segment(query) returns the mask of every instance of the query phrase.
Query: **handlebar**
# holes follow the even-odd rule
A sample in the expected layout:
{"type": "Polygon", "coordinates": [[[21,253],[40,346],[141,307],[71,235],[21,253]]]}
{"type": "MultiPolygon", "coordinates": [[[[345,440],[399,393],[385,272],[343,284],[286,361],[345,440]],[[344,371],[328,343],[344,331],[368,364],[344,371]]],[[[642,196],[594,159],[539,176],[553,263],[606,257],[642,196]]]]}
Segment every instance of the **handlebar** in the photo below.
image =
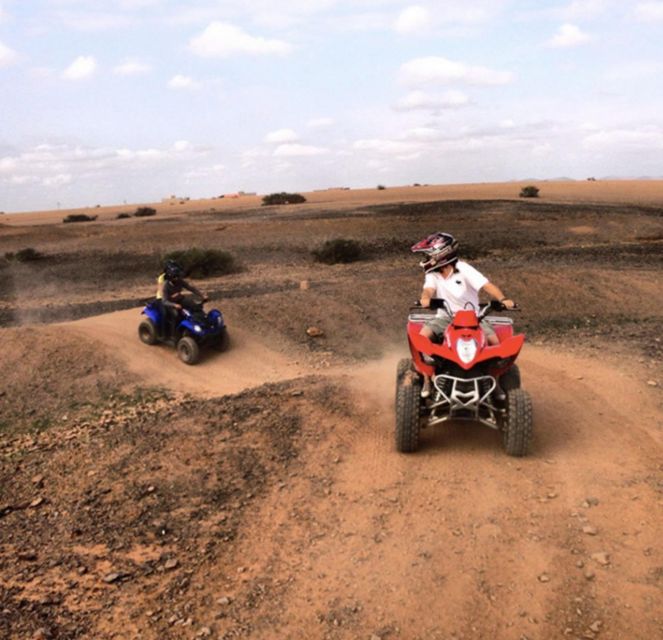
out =
{"type": "MultiPolygon", "coordinates": [[[[479,305],[479,309],[477,313],[479,319],[483,319],[489,311],[495,311],[499,312],[504,311],[511,311],[520,312],[521,308],[516,304],[513,308],[509,309],[501,302],[496,300],[492,300],[488,303],[483,303],[479,305]]],[[[412,306],[417,309],[429,309],[433,310],[442,309],[446,310],[450,317],[452,314],[448,303],[445,299],[437,298],[432,298],[428,307],[423,307],[418,299],[412,306]]]]}

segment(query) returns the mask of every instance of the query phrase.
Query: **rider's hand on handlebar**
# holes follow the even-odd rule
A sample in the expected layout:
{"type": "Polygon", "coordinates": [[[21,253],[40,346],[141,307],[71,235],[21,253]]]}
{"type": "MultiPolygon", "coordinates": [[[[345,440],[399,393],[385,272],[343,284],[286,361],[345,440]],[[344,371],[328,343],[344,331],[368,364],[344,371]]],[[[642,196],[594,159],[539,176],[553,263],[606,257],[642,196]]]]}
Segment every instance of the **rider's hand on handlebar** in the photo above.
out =
{"type": "Polygon", "coordinates": [[[507,309],[514,309],[516,306],[516,304],[512,299],[506,298],[500,301],[504,306],[507,309]]]}

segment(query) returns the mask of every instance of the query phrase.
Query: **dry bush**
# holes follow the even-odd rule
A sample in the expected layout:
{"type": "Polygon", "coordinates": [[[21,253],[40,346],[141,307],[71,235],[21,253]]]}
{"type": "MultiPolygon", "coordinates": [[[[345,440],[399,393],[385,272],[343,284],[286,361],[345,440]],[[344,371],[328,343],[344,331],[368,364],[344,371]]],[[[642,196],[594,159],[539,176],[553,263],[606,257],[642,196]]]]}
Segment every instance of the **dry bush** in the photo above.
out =
{"type": "Polygon", "coordinates": [[[180,264],[188,275],[195,277],[205,277],[233,273],[239,271],[239,266],[233,255],[226,251],[194,247],[186,250],[174,251],[169,253],[164,257],[164,261],[169,260],[173,260],[180,264]]]}
{"type": "Polygon", "coordinates": [[[135,217],[147,217],[156,215],[157,211],[151,207],[144,206],[137,208],[134,214],[135,217]]]}
{"type": "Polygon", "coordinates": [[[63,218],[63,223],[86,222],[88,222],[96,220],[98,216],[97,215],[91,216],[84,214],[70,214],[63,218]]]}
{"type": "Polygon", "coordinates": [[[533,185],[529,185],[522,188],[520,192],[519,197],[526,198],[524,197],[530,198],[534,198],[538,197],[539,193],[539,188],[533,185]]]}
{"type": "Polygon", "coordinates": [[[306,202],[306,198],[300,194],[296,193],[291,193],[281,192],[279,193],[274,193],[267,195],[262,198],[262,202],[263,206],[274,205],[297,204],[306,202]]]}
{"type": "Polygon", "coordinates": [[[327,240],[322,246],[311,251],[316,260],[327,264],[348,263],[362,259],[363,255],[362,246],[356,240],[339,238],[337,239],[327,240]]]}

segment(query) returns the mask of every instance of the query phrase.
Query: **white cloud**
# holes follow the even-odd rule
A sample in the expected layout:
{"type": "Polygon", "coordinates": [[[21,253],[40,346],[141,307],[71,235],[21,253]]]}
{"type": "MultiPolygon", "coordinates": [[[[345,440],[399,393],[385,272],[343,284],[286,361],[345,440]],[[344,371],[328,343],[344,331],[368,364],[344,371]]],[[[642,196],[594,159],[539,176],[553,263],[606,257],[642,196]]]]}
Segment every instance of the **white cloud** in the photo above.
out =
{"type": "Polygon", "coordinates": [[[66,185],[71,183],[73,179],[73,175],[66,173],[68,174],[59,174],[52,176],[48,176],[42,180],[42,184],[47,187],[58,187],[66,185]]]}
{"type": "Polygon", "coordinates": [[[121,76],[133,76],[148,74],[152,69],[151,65],[135,60],[128,59],[113,68],[113,74],[121,76]]]}
{"type": "Polygon", "coordinates": [[[656,21],[663,20],[663,2],[657,1],[653,1],[651,2],[642,2],[637,4],[634,10],[635,16],[638,19],[644,21],[656,21]]]}
{"type": "Polygon", "coordinates": [[[279,157],[305,157],[325,155],[330,152],[328,149],[314,146],[290,143],[291,144],[282,144],[275,149],[272,156],[279,157]]]}
{"type": "Polygon", "coordinates": [[[334,119],[329,117],[320,117],[312,119],[307,122],[307,127],[312,128],[327,128],[333,126],[335,123],[334,119]]]}
{"type": "Polygon", "coordinates": [[[555,14],[567,21],[577,20],[592,19],[606,12],[610,4],[609,0],[574,0],[567,5],[555,10],[555,14]]]}
{"type": "Polygon", "coordinates": [[[201,84],[197,81],[190,77],[181,74],[177,74],[169,80],[167,84],[168,88],[175,90],[196,90],[201,88],[201,84]]]}
{"type": "Polygon", "coordinates": [[[18,57],[15,51],[5,45],[0,41],[0,68],[7,67],[14,63],[18,57]]]}
{"type": "Polygon", "coordinates": [[[95,58],[91,56],[79,56],[63,71],[62,76],[64,79],[76,81],[85,79],[91,77],[97,69],[97,64],[95,58]]]}
{"type": "Polygon", "coordinates": [[[400,69],[401,81],[409,85],[463,83],[475,85],[501,85],[513,82],[514,74],[506,71],[499,71],[480,66],[473,66],[443,58],[433,56],[414,59],[402,65],[400,69]]]}
{"type": "Polygon", "coordinates": [[[275,143],[279,144],[284,143],[294,142],[299,140],[299,136],[294,130],[290,129],[281,129],[270,132],[266,135],[264,141],[268,143],[275,143]]]}
{"type": "Polygon", "coordinates": [[[173,149],[179,152],[193,150],[193,145],[189,141],[185,140],[178,140],[173,145],[173,149]]]}
{"type": "Polygon", "coordinates": [[[423,91],[413,91],[409,93],[396,104],[395,108],[402,111],[419,110],[434,110],[451,109],[466,106],[470,103],[469,97],[461,91],[455,90],[450,90],[440,95],[431,95],[423,91]]]}
{"type": "Polygon", "coordinates": [[[569,48],[585,44],[589,42],[593,39],[591,35],[584,33],[578,26],[568,23],[561,26],[558,31],[547,43],[548,46],[555,48],[569,48]]]}
{"type": "Polygon", "coordinates": [[[426,30],[430,27],[431,21],[431,15],[427,8],[418,5],[414,5],[406,8],[401,12],[395,22],[394,27],[397,32],[405,34],[416,34],[426,30]]]}
{"type": "Polygon", "coordinates": [[[223,58],[235,55],[286,55],[291,52],[292,47],[289,43],[275,39],[269,39],[258,36],[252,36],[236,26],[225,22],[216,21],[209,24],[201,34],[191,39],[189,46],[194,54],[204,57],[218,57],[223,58]]]}
{"type": "Polygon", "coordinates": [[[86,32],[94,32],[128,28],[134,24],[134,20],[127,15],[103,12],[87,11],[70,12],[68,11],[59,13],[59,20],[67,27],[74,30],[86,32]]]}
{"type": "Polygon", "coordinates": [[[376,138],[374,139],[361,139],[354,142],[353,148],[362,151],[371,151],[386,155],[402,155],[415,153],[421,149],[419,143],[397,140],[393,140],[376,138]]]}
{"type": "Polygon", "coordinates": [[[585,148],[595,151],[607,151],[612,150],[623,151],[663,150],[663,129],[653,126],[644,126],[637,128],[620,128],[599,130],[584,137],[582,143],[585,148]]]}

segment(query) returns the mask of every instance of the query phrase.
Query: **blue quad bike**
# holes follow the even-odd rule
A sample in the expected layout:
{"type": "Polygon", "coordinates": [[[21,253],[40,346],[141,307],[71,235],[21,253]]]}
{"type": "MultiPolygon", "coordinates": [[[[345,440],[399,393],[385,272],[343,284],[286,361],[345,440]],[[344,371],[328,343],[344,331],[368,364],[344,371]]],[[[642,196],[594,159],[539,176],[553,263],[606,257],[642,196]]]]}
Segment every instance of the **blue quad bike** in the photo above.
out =
{"type": "Polygon", "coordinates": [[[162,304],[156,299],[146,304],[142,312],[145,317],[139,324],[138,333],[140,340],[147,345],[154,345],[160,343],[175,346],[179,357],[185,364],[192,365],[199,361],[201,348],[211,347],[219,351],[225,351],[229,346],[229,337],[222,313],[217,309],[213,309],[208,312],[204,311],[204,303],[196,301],[190,297],[184,297],[182,301],[182,309],[181,316],[176,322],[174,329],[164,316],[162,304]]]}

